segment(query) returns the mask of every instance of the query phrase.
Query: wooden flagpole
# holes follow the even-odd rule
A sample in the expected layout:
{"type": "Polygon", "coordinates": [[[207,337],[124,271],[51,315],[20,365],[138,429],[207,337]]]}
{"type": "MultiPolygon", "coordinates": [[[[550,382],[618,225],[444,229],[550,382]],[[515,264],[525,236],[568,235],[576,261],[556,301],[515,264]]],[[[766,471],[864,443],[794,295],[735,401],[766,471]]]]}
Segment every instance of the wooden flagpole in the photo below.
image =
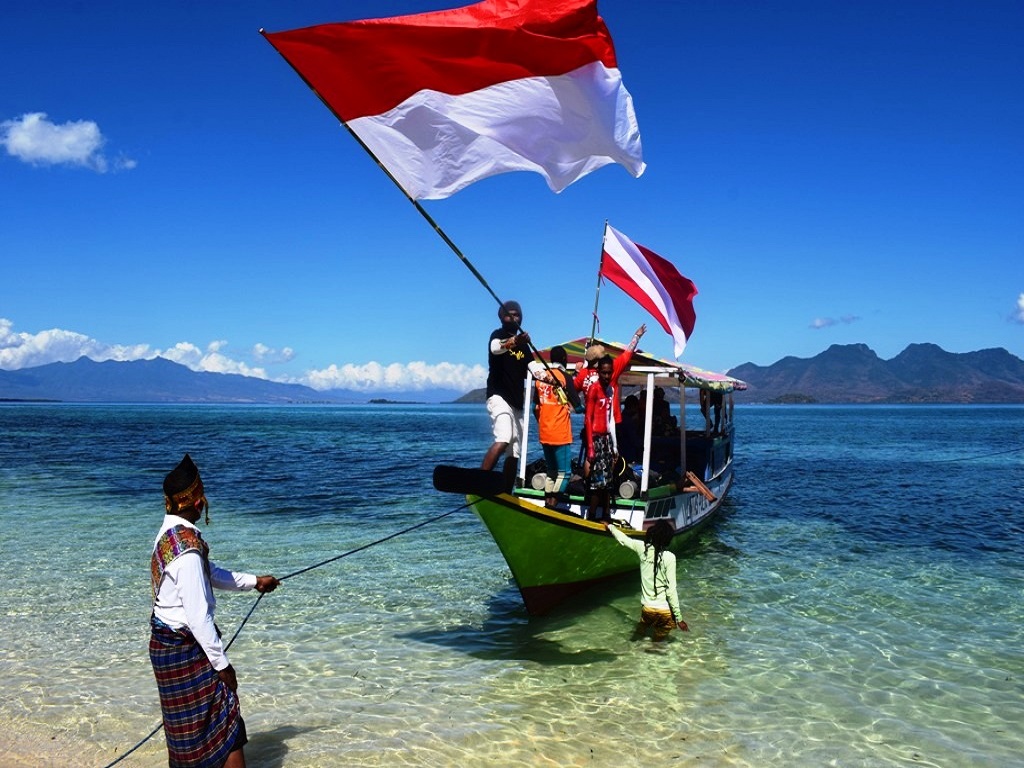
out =
{"type": "MultiPolygon", "coordinates": [[[[348,124],[333,108],[301,73],[284,55],[277,51],[293,70],[319,99],[323,105],[327,108],[383,172],[399,189],[431,227],[470,271],[501,307],[504,303],[487,282],[482,275],[416,199],[412,197],[390,171],[348,124]]],[[[259,32],[269,44],[265,30],[261,28],[259,32]]]]}

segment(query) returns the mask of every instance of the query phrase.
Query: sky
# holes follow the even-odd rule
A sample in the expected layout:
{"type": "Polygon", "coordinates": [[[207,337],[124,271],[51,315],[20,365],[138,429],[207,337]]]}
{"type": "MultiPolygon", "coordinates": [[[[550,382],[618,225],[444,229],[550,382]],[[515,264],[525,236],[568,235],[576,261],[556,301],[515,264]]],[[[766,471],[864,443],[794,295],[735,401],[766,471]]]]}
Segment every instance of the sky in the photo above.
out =
{"type": "MultiPolygon", "coordinates": [[[[542,347],[591,334],[604,221],[674,263],[697,287],[696,326],[680,361],[721,372],[747,362],[767,366],[786,356],[811,358],[834,344],[865,344],[886,360],[915,343],[932,343],[956,354],[1001,346],[1024,358],[1024,5],[1018,0],[781,0],[602,0],[597,4],[612,33],[624,82],[634,101],[648,170],[636,180],[618,165],[605,166],[555,195],[535,173],[500,174],[424,207],[501,298],[519,300],[533,342],[542,347]]],[[[155,2],[47,2],[4,4],[0,16],[0,369],[13,370],[80,358],[127,360],[163,356],[199,370],[239,373],[314,387],[381,391],[483,386],[488,335],[498,324],[495,300],[259,33],[316,24],[451,8],[444,0],[155,2]]],[[[615,286],[605,283],[598,299],[598,337],[623,342],[646,321],[645,352],[671,359],[673,339],[615,286]]]]}

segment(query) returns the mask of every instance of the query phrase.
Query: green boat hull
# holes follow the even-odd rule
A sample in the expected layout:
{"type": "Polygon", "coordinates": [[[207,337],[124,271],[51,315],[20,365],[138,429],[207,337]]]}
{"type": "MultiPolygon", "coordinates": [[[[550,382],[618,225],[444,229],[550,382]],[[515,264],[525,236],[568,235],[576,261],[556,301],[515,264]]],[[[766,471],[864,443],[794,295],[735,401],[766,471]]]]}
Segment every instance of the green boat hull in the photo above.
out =
{"type": "MultiPolygon", "coordinates": [[[[583,519],[580,515],[545,508],[542,501],[505,493],[490,497],[468,496],[467,500],[490,532],[510,568],[530,615],[543,615],[568,597],[601,581],[638,570],[638,560],[632,551],[617,544],[602,524],[583,519]]],[[[694,492],[673,494],[653,502],[624,503],[612,513],[614,518],[645,527],[655,519],[668,516],[678,529],[670,549],[678,552],[715,518],[732,480],[731,469],[708,486],[714,492],[711,499],[694,492]],[[652,510],[658,517],[649,516],[652,510]]],[[[645,532],[623,524],[623,531],[642,542],[645,532]]]]}
{"type": "MultiPolygon", "coordinates": [[[[743,381],[674,361],[662,360],[635,349],[594,338],[581,338],[559,345],[576,371],[586,365],[587,349],[600,344],[612,356],[630,355],[618,379],[619,387],[632,388],[644,405],[633,414],[633,449],[624,448],[625,459],[612,479],[610,516],[627,534],[642,541],[647,530],[658,521],[669,521],[675,533],[670,548],[677,553],[716,517],[732,482],[734,432],[732,391],[747,388],[743,381]],[[691,428],[686,425],[686,389],[698,389],[703,423],[691,428]],[[663,407],[671,390],[679,396],[678,411],[663,407]]],[[[530,614],[543,614],[574,593],[603,580],[638,571],[639,563],[634,551],[619,545],[603,525],[586,519],[589,492],[573,481],[557,495],[558,509],[545,507],[546,467],[528,460],[536,373],[527,371],[517,449],[509,453],[518,459],[495,472],[489,462],[479,469],[438,465],[434,472],[434,488],[464,496],[488,529],[507,562],[530,614]]],[[[554,348],[537,352],[541,359],[551,360],[554,348]]],[[[584,467],[572,467],[580,480],[584,467]]]]}

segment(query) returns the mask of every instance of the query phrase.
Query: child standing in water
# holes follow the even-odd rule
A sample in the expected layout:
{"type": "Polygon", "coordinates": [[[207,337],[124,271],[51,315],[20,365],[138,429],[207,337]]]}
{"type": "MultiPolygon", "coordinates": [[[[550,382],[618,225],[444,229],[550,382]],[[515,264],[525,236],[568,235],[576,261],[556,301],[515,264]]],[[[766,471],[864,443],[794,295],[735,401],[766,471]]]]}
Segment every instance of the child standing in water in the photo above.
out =
{"type": "Polygon", "coordinates": [[[604,524],[618,543],[633,550],[640,559],[642,598],[641,618],[635,629],[634,640],[646,636],[649,629],[653,630],[652,639],[656,642],[663,641],[675,627],[682,631],[688,631],[688,627],[681,617],[676,584],[676,559],[674,554],[667,549],[675,532],[669,520],[661,519],[648,529],[643,543],[633,540],[614,525],[604,524]]]}

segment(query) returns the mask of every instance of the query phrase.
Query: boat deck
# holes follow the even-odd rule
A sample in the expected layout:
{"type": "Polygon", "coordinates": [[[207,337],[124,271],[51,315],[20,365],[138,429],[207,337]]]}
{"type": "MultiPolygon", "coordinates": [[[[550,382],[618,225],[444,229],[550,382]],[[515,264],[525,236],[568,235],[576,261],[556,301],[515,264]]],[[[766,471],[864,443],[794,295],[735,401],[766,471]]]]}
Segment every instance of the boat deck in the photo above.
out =
{"type": "MultiPolygon", "coordinates": [[[[666,438],[666,450],[656,453],[651,465],[661,470],[652,472],[651,478],[655,484],[641,491],[640,476],[631,468],[624,474],[612,499],[611,518],[635,530],[645,530],[659,519],[671,518],[677,528],[685,527],[687,520],[700,515],[689,508],[697,508],[685,498],[691,494],[702,495],[704,504],[717,502],[719,497],[709,486],[720,489],[731,482],[732,434],[706,435],[702,432],[689,431],[686,440],[686,472],[679,469],[680,441],[679,436],[666,438]]],[[[541,460],[528,465],[532,468],[523,484],[513,490],[513,496],[544,506],[546,475],[541,460]]],[[[587,493],[578,472],[573,474],[567,492],[560,500],[555,510],[585,519],[588,508],[587,493]]]]}

